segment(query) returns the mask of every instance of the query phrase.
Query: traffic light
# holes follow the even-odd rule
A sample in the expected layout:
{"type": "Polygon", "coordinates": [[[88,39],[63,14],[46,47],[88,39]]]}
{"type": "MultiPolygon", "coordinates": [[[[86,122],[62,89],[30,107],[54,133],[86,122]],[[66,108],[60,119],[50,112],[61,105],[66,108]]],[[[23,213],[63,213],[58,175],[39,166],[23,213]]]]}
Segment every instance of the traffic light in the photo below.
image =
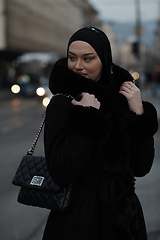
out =
{"type": "Polygon", "coordinates": [[[133,42],[131,45],[131,51],[138,60],[139,56],[139,42],[135,41],[137,42],[133,42]]]}

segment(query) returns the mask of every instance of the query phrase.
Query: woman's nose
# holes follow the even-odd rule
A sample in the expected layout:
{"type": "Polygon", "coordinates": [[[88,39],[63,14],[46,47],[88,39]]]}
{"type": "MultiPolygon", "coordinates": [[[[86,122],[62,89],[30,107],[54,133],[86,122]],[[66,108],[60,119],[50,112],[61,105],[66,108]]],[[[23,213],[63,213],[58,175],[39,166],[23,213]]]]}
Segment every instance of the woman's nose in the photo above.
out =
{"type": "Polygon", "coordinates": [[[78,58],[75,65],[75,69],[78,70],[79,70],[83,69],[83,65],[81,60],[79,59],[78,58]]]}

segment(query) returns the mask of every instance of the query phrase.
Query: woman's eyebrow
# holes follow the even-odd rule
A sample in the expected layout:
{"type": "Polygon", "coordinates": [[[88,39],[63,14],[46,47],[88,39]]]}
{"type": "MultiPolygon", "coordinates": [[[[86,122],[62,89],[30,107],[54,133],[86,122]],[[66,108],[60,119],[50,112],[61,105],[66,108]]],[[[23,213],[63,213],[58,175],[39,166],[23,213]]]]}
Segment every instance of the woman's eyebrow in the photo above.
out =
{"type": "Polygon", "coordinates": [[[73,55],[77,55],[75,54],[70,51],[68,53],[72,54],[73,55]]]}
{"type": "Polygon", "coordinates": [[[86,53],[88,54],[84,54],[83,56],[92,55],[94,55],[94,53],[86,53]]]}
{"type": "MultiPolygon", "coordinates": [[[[94,53],[85,53],[87,54],[83,54],[83,56],[94,55],[94,53]]],[[[70,51],[69,52],[69,53],[76,56],[76,54],[75,54],[70,51]]]]}

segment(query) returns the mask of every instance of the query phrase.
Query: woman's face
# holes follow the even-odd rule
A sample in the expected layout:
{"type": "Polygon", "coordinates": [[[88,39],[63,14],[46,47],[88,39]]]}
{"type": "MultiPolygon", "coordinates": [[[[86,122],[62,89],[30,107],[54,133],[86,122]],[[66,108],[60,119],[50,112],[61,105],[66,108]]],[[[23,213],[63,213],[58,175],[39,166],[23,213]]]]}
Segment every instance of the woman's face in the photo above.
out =
{"type": "Polygon", "coordinates": [[[100,59],[96,52],[92,46],[86,42],[82,41],[75,41],[70,44],[68,54],[68,68],[73,71],[83,76],[92,80],[97,81],[100,79],[102,70],[102,64],[100,59]]]}

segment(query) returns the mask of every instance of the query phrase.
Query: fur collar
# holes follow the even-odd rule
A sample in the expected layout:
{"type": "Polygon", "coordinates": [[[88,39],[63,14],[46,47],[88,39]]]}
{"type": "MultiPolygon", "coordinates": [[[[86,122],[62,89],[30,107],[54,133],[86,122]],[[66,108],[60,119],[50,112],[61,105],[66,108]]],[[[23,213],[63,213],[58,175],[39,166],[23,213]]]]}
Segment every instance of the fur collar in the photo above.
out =
{"type": "Polygon", "coordinates": [[[54,66],[51,73],[49,81],[49,87],[51,91],[53,94],[60,93],[72,95],[75,99],[80,93],[85,92],[87,92],[95,95],[97,99],[101,102],[101,110],[105,113],[107,109],[107,112],[114,113],[121,107],[128,106],[126,98],[121,94],[119,94],[119,89],[121,85],[124,81],[133,81],[133,79],[129,72],[122,68],[114,64],[113,68],[114,74],[114,85],[110,88],[108,90],[107,86],[104,86],[100,81],[96,82],[90,79],[85,78],[79,75],[68,69],[67,64],[67,58],[62,58],[57,61],[54,66]]]}
{"type": "MultiPolygon", "coordinates": [[[[90,79],[85,78],[79,75],[68,69],[67,64],[67,58],[62,58],[57,61],[54,66],[51,73],[49,81],[49,87],[51,91],[53,94],[60,93],[67,93],[73,95],[75,98],[77,93],[78,94],[82,92],[87,92],[93,94],[98,94],[98,91],[102,92],[107,91],[108,91],[107,87],[101,84],[100,81],[96,82],[90,79]]],[[[114,76],[114,84],[112,89],[109,89],[113,91],[113,87],[116,92],[118,92],[121,85],[124,81],[133,81],[133,79],[129,72],[122,68],[114,64],[113,66],[114,76]]]]}

